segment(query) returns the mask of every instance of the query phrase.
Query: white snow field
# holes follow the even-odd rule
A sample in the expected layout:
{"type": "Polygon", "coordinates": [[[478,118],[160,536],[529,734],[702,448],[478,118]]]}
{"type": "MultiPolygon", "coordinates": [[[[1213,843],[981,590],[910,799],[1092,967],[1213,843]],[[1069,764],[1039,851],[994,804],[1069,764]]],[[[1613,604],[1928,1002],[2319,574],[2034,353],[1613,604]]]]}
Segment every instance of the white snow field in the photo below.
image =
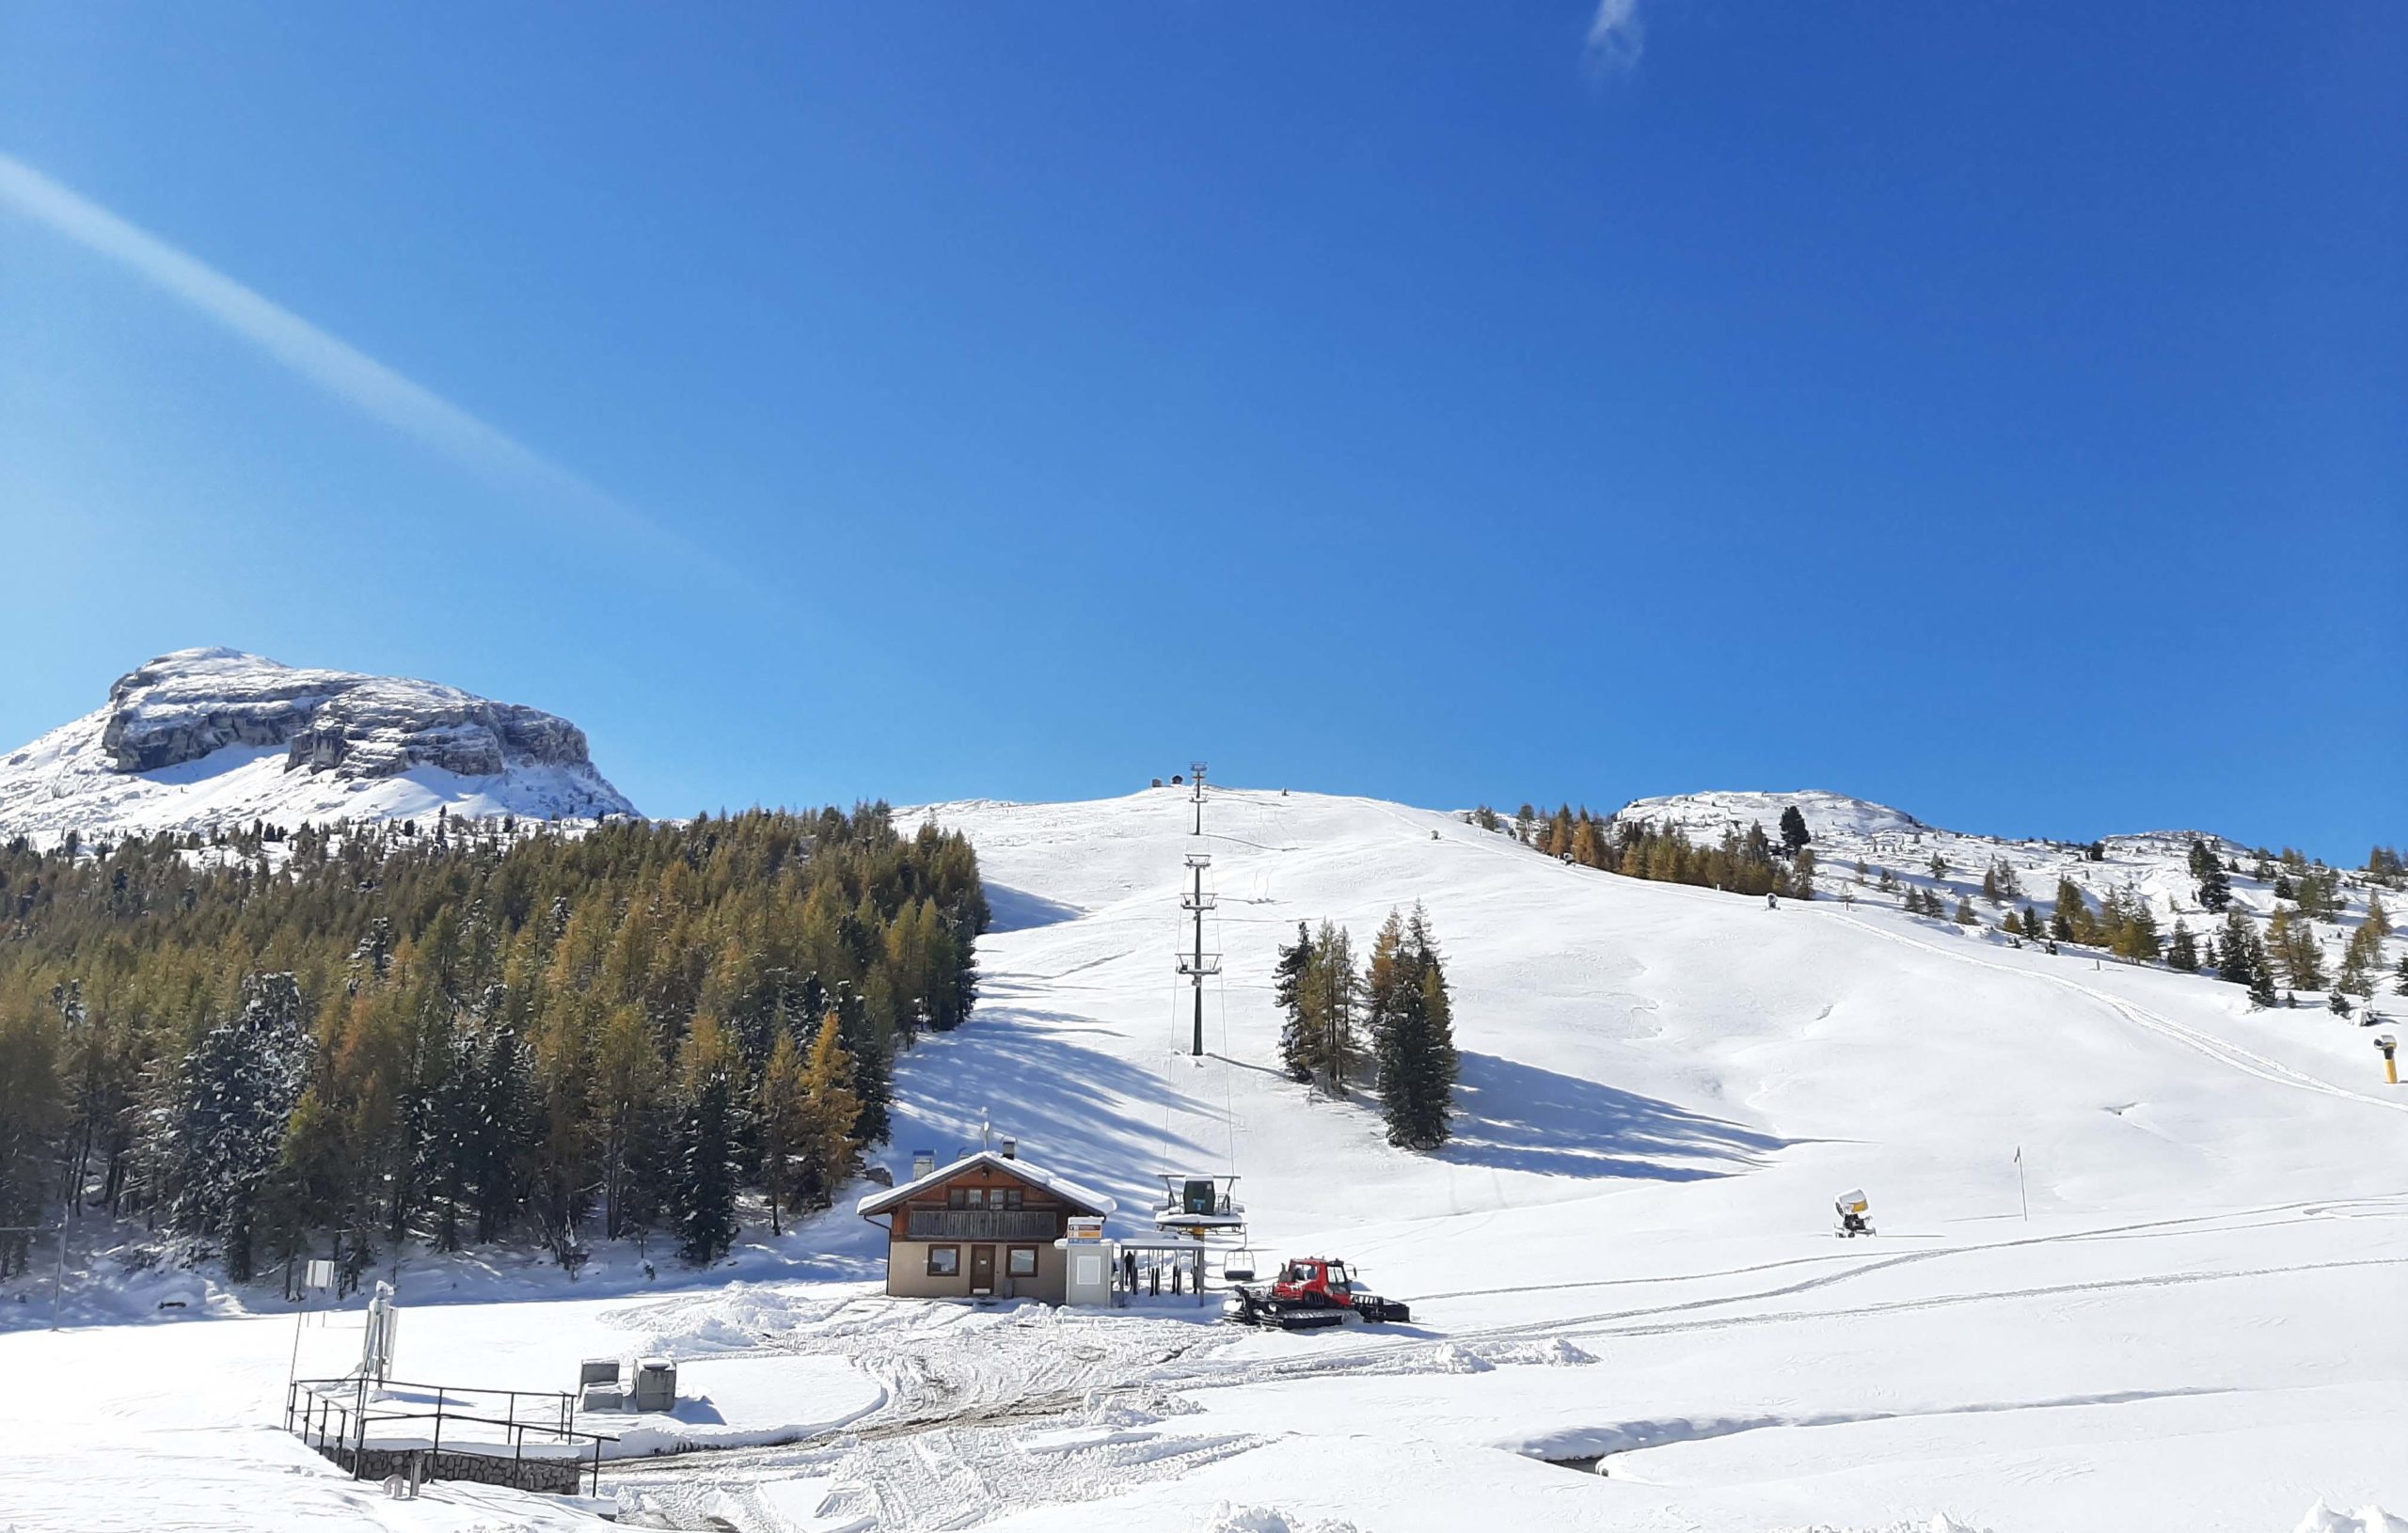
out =
{"type": "MultiPolygon", "coordinates": [[[[565,1388],[580,1356],[657,1351],[683,1360],[677,1417],[586,1420],[627,1441],[600,1475],[623,1525],[787,1533],[944,1528],[1457,1533],[1465,1528],[1989,1533],[2394,1533],[2408,1477],[2408,1089],[2386,1087],[2368,1033],[2317,1009],[2249,1013],[2240,989],[2214,980],[2024,949],[1881,906],[1756,901],[1563,866],[1452,815],[1358,798],[1213,788],[1196,839],[1185,793],[1168,788],[1083,805],[946,804],[927,813],[974,838],[997,913],[975,1019],[904,1057],[890,1168],[976,1143],[983,1119],[1036,1163],[1111,1193],[1129,1234],[1168,1169],[1235,1175],[1261,1256],[1339,1256],[1414,1310],[1411,1323],[1294,1335],[1244,1331],[1171,1299],[1112,1312],[888,1301],[875,1279],[879,1232],[840,1209],[711,1273],[641,1275],[630,1254],[606,1252],[575,1287],[522,1265],[418,1262],[402,1273],[401,1378],[473,1385],[565,1388]],[[1272,957],[1300,919],[1348,925],[1362,953],[1389,908],[1423,901],[1447,957],[1463,1071],[1454,1142],[1426,1157],[1386,1146],[1370,1101],[1328,1102],[1277,1072],[1272,957]],[[1192,849],[1212,853],[1207,945],[1227,955],[1197,1063],[1173,953],[1190,935],[1177,902],[1192,849]],[[1880,1234],[1835,1241],[1832,1195],[1862,1186],[1880,1234]]],[[[192,1285],[188,1310],[152,1311],[152,1288],[82,1272],[67,1331],[0,1334],[10,1452],[0,1458],[0,1528],[543,1528],[591,1524],[574,1503],[441,1483],[409,1503],[356,1485],[277,1430],[293,1322],[271,1299],[192,1285]]],[[[301,1333],[303,1372],[340,1372],[358,1345],[356,1306],[301,1333]]],[[[3,1322],[41,1324],[39,1287],[3,1322]]]]}

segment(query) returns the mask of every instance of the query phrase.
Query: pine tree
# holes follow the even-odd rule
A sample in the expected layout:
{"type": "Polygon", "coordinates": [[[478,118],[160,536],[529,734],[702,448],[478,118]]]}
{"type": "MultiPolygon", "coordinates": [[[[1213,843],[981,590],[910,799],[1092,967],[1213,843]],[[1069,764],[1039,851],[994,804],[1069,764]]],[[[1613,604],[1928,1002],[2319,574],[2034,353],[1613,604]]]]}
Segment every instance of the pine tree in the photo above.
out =
{"type": "Polygon", "coordinates": [[[774,1235],[783,1233],[781,1214],[798,1208],[802,1178],[800,1145],[809,1135],[801,1057],[790,1031],[780,1029],[762,1074],[755,1112],[761,1141],[763,1183],[774,1235]]]}
{"type": "Polygon", "coordinates": [[[1304,1005],[1303,982],[1314,960],[1314,946],[1307,924],[1299,921],[1295,943],[1279,946],[1275,964],[1275,1003],[1283,1016],[1279,1045],[1282,1065],[1291,1079],[1301,1083],[1313,1079],[1318,1050],[1304,1005]]]}
{"type": "Polygon", "coordinates": [[[56,1018],[31,1007],[0,1006],[0,1277],[24,1269],[30,1255],[32,1229],[55,1212],[50,1204],[55,1137],[64,1121],[59,1080],[59,1025],[56,1018]]]}
{"type": "Polygon", "coordinates": [[[1340,1097],[1355,1066],[1354,1022],[1363,986],[1354,967],[1349,932],[1324,920],[1313,941],[1313,958],[1303,978],[1300,1001],[1305,1021],[1307,1065],[1327,1094],[1340,1097]]]}
{"type": "Polygon", "coordinates": [[[672,1168],[668,1139],[672,1111],[660,1051],[641,1008],[633,1004],[615,1007],[600,1029],[590,1083],[591,1142],[598,1156],[604,1232],[608,1239],[620,1240],[654,1226],[663,1205],[672,1168]]]}
{"type": "Polygon", "coordinates": [[[1780,839],[1786,851],[1793,856],[1808,846],[1812,839],[1802,814],[1796,805],[1792,804],[1784,808],[1779,822],[1780,839]]]}
{"type": "Polygon", "coordinates": [[[831,1012],[822,1021],[804,1062],[801,1080],[804,1103],[801,1132],[797,1140],[804,1190],[814,1208],[830,1208],[838,1190],[858,1172],[861,1143],[854,1130],[861,1113],[854,1087],[856,1061],[844,1046],[838,1017],[831,1012]]]}
{"type": "Polygon", "coordinates": [[[2273,969],[2266,944],[2253,923],[2237,908],[2227,911],[2226,924],[2218,946],[2220,978],[2247,987],[2252,1004],[2261,1008],[2270,1008],[2277,1004],[2273,969]]]}
{"type": "Polygon", "coordinates": [[[714,1019],[698,1018],[679,1053],[680,1098],[673,1137],[673,1171],[669,1183],[669,1204],[682,1258],[693,1266],[707,1266],[725,1254],[737,1233],[734,1214],[737,1182],[738,1127],[735,1095],[733,1052],[714,1019]]]}
{"type": "Polygon", "coordinates": [[[2291,990],[2323,988],[2325,978],[2321,951],[2315,935],[2312,922],[2278,906],[2270,924],[2265,941],[2276,972],[2291,990]]]}
{"type": "Polygon", "coordinates": [[[204,1034],[182,1063],[173,1131],[166,1147],[171,1223],[182,1233],[216,1241],[230,1278],[242,1283],[252,1277],[261,1194],[282,1158],[283,1137],[304,1088],[310,1047],[301,995],[293,973],[251,974],[244,981],[237,1014],[204,1034]]]}
{"type": "Polygon", "coordinates": [[[2020,923],[2022,933],[2027,940],[2039,940],[2043,934],[2043,924],[2035,907],[2025,904],[2020,914],[2020,923]]]}
{"type": "Polygon", "coordinates": [[[1953,918],[1957,925],[1978,925],[1979,918],[1969,897],[1960,895],[1956,903],[1953,918]]]}
{"type": "Polygon", "coordinates": [[[2272,1008],[2277,1004],[2271,964],[2267,960],[2262,941],[2253,930],[2251,935],[2248,966],[2251,975],[2249,996],[2253,1005],[2262,1009],[2272,1008]]]}
{"type": "Polygon", "coordinates": [[[2100,921],[2110,950],[2123,958],[2152,962],[2159,957],[2162,946],[2155,916],[2137,891],[2129,889],[2111,893],[2100,921]]]}
{"type": "Polygon", "coordinates": [[[2194,937],[2183,920],[2178,917],[2173,929],[2167,955],[2167,963],[2175,970],[2188,972],[2196,972],[2200,967],[2200,960],[2194,937]]]}
{"type": "Polygon", "coordinates": [[[476,1241],[483,1244],[499,1238],[526,1199],[531,1160],[541,1141],[540,1108],[534,1084],[532,1052],[512,1026],[497,1025],[487,1038],[477,1074],[483,1101],[471,1142],[470,1165],[476,1214],[476,1241]]]}
{"type": "Polygon", "coordinates": [[[2051,933],[2058,940],[2088,943],[2091,936],[2092,919],[2083,893],[2070,879],[2060,878],[2051,923],[2051,933]]]}
{"type": "Polygon", "coordinates": [[[1434,1148],[1446,1140],[1458,1063],[1452,1041],[1450,1004],[1440,961],[1423,912],[1418,907],[1409,924],[1392,910],[1376,941],[1366,989],[1378,1060],[1378,1089],[1390,1144],[1423,1150],[1434,1148]]]}
{"type": "Polygon", "coordinates": [[[2235,909],[2227,910],[2217,947],[2219,957],[2218,972],[2221,979],[2244,986],[2254,986],[2257,978],[2251,957],[2257,934],[2252,924],[2242,910],[2235,909]]]}
{"type": "Polygon", "coordinates": [[[2374,992],[2374,972],[2380,961],[2381,932],[2371,915],[2353,934],[2345,949],[2341,972],[2336,987],[2337,992],[2344,992],[2363,998],[2370,998],[2374,992]]]}
{"type": "Polygon", "coordinates": [[[2208,844],[2195,837],[2190,843],[2189,861],[2190,870],[2197,883],[2197,896],[2202,909],[2211,913],[2222,913],[2230,902],[2229,880],[2222,862],[2208,844]]]}

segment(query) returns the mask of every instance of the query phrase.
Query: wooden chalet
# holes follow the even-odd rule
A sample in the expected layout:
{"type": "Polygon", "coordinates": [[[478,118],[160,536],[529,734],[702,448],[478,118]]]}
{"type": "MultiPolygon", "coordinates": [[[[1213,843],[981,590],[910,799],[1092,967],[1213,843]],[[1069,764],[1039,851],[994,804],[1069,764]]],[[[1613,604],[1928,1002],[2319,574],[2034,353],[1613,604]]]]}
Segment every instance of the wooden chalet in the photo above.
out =
{"type": "Polygon", "coordinates": [[[1030,1298],[1061,1304],[1066,1293],[1066,1241],[1072,1218],[1106,1218],[1116,1209],[1115,1200],[1022,1161],[1011,1151],[982,1150],[862,1199],[857,1211],[874,1223],[883,1217],[889,1236],[886,1291],[893,1296],[928,1298],[1030,1298]]]}

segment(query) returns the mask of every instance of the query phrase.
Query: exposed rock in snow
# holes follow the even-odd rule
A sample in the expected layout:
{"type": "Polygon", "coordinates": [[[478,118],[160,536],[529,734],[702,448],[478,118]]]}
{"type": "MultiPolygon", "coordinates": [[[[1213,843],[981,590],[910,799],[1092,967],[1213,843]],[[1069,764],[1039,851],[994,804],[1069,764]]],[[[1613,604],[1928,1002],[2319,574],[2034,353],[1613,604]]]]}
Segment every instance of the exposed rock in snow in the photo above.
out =
{"type": "Polygon", "coordinates": [[[165,655],[122,676],[110,688],[108,705],[0,759],[0,830],[46,837],[196,830],[264,818],[280,822],[432,814],[441,806],[462,814],[587,817],[633,812],[633,806],[594,769],[582,731],[556,716],[425,681],[292,667],[230,649],[203,647],[165,655]]]}

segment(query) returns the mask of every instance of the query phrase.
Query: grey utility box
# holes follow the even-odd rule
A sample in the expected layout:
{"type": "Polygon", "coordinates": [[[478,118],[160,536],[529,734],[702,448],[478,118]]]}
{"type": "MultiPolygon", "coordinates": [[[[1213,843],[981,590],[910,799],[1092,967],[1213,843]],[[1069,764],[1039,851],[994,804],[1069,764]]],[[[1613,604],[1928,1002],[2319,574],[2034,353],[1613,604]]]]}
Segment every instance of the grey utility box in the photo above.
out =
{"type": "Polygon", "coordinates": [[[676,1371],[674,1363],[665,1358],[645,1358],[637,1360],[628,1400],[629,1407],[638,1414],[667,1413],[673,1408],[676,1396],[676,1371]]]}

